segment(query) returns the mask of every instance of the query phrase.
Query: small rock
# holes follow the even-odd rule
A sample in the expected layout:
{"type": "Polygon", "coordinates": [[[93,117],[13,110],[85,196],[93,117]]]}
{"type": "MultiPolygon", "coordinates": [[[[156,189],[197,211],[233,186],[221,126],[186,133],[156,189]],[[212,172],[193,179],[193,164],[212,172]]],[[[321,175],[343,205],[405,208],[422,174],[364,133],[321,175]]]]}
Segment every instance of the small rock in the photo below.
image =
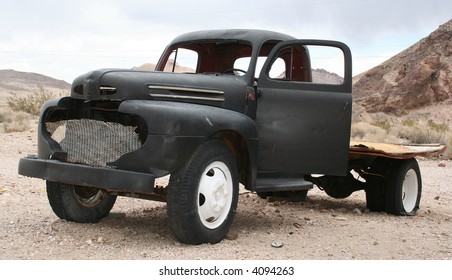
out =
{"type": "Polygon", "coordinates": [[[446,167],[446,164],[444,163],[440,163],[439,162],[438,167],[446,167]]]}
{"type": "Polygon", "coordinates": [[[126,213],[122,212],[111,212],[108,217],[113,218],[122,218],[126,217],[126,213]]]}
{"type": "Polygon", "coordinates": [[[49,235],[53,233],[54,229],[52,225],[48,225],[48,227],[47,225],[44,231],[45,234],[49,235]]]}
{"type": "Polygon", "coordinates": [[[354,208],[353,211],[353,213],[360,215],[362,214],[362,211],[360,209],[356,208],[354,208]]]}
{"type": "Polygon", "coordinates": [[[284,243],[281,241],[274,241],[276,242],[272,242],[271,246],[274,248],[279,248],[283,247],[284,243]]]}
{"type": "Polygon", "coordinates": [[[433,199],[438,200],[440,199],[440,196],[437,196],[433,199]]]}
{"type": "Polygon", "coordinates": [[[336,217],[337,220],[342,221],[348,221],[348,219],[344,217],[336,217]]]}
{"type": "Polygon", "coordinates": [[[373,244],[374,246],[375,244],[375,246],[379,244],[376,240],[373,244]]]}
{"type": "Polygon", "coordinates": [[[301,224],[297,223],[293,223],[293,226],[296,228],[301,228],[301,224]]]}
{"type": "Polygon", "coordinates": [[[276,212],[276,208],[275,207],[267,206],[265,207],[264,208],[260,210],[263,214],[266,214],[270,212],[276,212]]]}
{"type": "Polygon", "coordinates": [[[234,233],[236,232],[232,233],[227,233],[225,237],[225,239],[230,240],[237,240],[238,238],[238,233],[234,233]]]}

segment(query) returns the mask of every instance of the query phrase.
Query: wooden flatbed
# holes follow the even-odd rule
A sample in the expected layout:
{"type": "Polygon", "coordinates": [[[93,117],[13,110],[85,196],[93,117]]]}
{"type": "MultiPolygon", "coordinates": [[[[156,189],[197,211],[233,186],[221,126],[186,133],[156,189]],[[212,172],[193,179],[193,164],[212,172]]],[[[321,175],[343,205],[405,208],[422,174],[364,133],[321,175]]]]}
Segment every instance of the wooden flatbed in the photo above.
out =
{"type": "Polygon", "coordinates": [[[446,146],[439,144],[424,144],[420,145],[410,144],[391,144],[375,142],[357,141],[350,141],[350,145],[349,152],[350,159],[362,158],[363,156],[367,157],[369,156],[382,157],[398,159],[407,159],[415,157],[426,157],[438,155],[442,153],[446,150],[446,146]]]}

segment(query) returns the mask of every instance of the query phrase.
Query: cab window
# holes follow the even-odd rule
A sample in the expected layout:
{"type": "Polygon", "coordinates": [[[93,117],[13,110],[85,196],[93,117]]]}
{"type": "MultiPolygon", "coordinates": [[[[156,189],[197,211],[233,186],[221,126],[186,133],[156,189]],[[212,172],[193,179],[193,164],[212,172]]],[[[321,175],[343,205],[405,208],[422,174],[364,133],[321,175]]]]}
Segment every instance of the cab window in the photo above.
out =
{"type": "MultiPolygon", "coordinates": [[[[218,41],[198,42],[193,42],[189,44],[174,47],[167,56],[164,69],[156,69],[159,71],[174,72],[197,73],[205,73],[236,74],[235,67],[235,63],[238,59],[251,56],[252,50],[251,45],[246,42],[239,42],[236,40],[222,40],[218,41]]],[[[249,65],[243,65],[243,67],[239,68],[245,72],[248,70],[249,65]]]]}
{"type": "Polygon", "coordinates": [[[278,53],[267,72],[267,76],[272,79],[284,81],[312,83],[327,84],[342,84],[344,75],[344,57],[342,52],[339,48],[327,46],[306,46],[298,44],[294,44],[281,49],[278,53]],[[284,67],[280,75],[276,77],[272,73],[276,68],[281,69],[279,68],[284,67]]]}

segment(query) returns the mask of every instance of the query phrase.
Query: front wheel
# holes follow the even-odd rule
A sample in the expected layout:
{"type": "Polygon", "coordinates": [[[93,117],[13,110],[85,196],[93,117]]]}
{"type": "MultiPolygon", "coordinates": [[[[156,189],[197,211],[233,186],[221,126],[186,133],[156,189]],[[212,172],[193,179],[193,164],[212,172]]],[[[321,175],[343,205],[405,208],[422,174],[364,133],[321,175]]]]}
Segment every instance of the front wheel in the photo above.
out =
{"type": "Polygon", "coordinates": [[[95,188],[77,186],[54,182],[47,181],[47,193],[48,199],[53,211],[59,218],[70,221],[82,223],[96,223],[101,219],[108,215],[115,203],[117,197],[109,194],[106,191],[95,188]]]}
{"type": "Polygon", "coordinates": [[[189,244],[216,243],[222,240],[227,233],[232,222],[236,210],[238,199],[238,171],[235,159],[223,143],[219,141],[210,141],[199,148],[185,165],[171,175],[168,189],[167,208],[169,223],[172,232],[180,242],[189,244]]]}

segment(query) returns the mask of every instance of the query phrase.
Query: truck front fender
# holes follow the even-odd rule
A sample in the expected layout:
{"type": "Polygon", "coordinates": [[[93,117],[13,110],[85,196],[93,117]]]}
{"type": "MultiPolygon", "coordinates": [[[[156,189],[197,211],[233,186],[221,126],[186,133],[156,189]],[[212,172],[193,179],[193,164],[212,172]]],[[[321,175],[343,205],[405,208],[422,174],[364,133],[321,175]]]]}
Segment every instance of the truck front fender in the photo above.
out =
{"type": "Polygon", "coordinates": [[[255,166],[257,155],[257,130],[254,121],[246,115],[226,109],[196,104],[156,101],[129,100],[122,102],[117,111],[121,113],[136,115],[146,121],[148,134],[146,141],[141,148],[131,153],[126,154],[116,161],[113,165],[130,170],[145,172],[151,172],[159,177],[169,174],[186,162],[198,146],[214,135],[224,131],[233,131],[242,137],[247,146],[250,165],[255,166]]]}

